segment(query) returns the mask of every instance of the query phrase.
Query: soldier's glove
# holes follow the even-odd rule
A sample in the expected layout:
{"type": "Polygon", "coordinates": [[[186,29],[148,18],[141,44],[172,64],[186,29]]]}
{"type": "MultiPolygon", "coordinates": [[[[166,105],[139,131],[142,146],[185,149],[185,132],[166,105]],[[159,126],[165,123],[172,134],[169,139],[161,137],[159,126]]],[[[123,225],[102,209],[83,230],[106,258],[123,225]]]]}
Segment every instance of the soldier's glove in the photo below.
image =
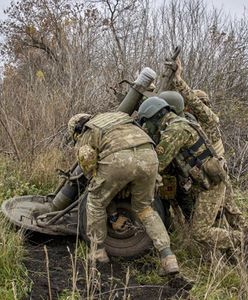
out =
{"type": "Polygon", "coordinates": [[[181,62],[178,56],[175,61],[176,65],[176,70],[175,75],[178,80],[179,78],[180,80],[181,76],[183,70],[181,62]]]}
{"type": "Polygon", "coordinates": [[[159,188],[163,186],[163,179],[161,175],[159,174],[157,174],[155,186],[155,193],[157,194],[159,190],[159,188]]]}
{"type": "Polygon", "coordinates": [[[166,67],[170,68],[171,70],[175,72],[175,77],[180,80],[181,76],[183,70],[180,59],[179,58],[178,56],[175,61],[173,60],[166,60],[165,63],[166,67]]]}
{"type": "Polygon", "coordinates": [[[164,64],[166,64],[164,65],[170,69],[175,72],[177,69],[177,65],[175,61],[173,60],[167,59],[164,64]]]}

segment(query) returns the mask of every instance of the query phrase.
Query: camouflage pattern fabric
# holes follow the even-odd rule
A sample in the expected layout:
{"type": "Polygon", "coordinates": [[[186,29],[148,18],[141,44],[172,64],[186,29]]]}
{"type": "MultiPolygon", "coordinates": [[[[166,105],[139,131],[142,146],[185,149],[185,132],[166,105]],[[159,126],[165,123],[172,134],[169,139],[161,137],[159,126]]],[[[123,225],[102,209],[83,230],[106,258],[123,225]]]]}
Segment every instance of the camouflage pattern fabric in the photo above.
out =
{"type": "Polygon", "coordinates": [[[85,146],[80,147],[77,152],[77,156],[78,162],[86,178],[90,179],[95,174],[97,166],[97,153],[92,147],[88,145],[83,145],[85,146]]]}
{"type": "MultiPolygon", "coordinates": [[[[180,151],[186,150],[186,149],[190,148],[193,144],[197,142],[199,138],[198,132],[188,124],[186,120],[185,121],[172,112],[165,115],[161,122],[159,130],[160,130],[161,135],[159,144],[156,146],[156,150],[159,160],[159,173],[162,173],[168,165],[172,162],[174,158],[176,158],[180,151]],[[173,122],[178,119],[183,120],[180,122],[173,122]]],[[[203,152],[206,148],[205,144],[201,145],[195,155],[197,155],[203,152]]]]}
{"type": "MultiPolygon", "coordinates": [[[[236,245],[240,244],[241,238],[241,231],[229,230],[215,226],[215,220],[218,213],[224,202],[225,190],[225,184],[221,182],[220,184],[210,186],[210,190],[205,190],[200,187],[197,182],[193,182],[192,184],[195,201],[193,219],[191,223],[191,226],[193,237],[200,242],[204,242],[213,246],[216,244],[219,248],[226,249],[230,248],[233,244],[236,245]]],[[[162,119],[160,128],[161,138],[159,143],[156,148],[159,160],[159,171],[163,172],[167,167],[178,155],[180,151],[191,147],[199,138],[197,131],[186,122],[172,122],[178,117],[173,113],[169,113],[162,119]]]]}
{"type": "Polygon", "coordinates": [[[238,229],[240,230],[246,227],[248,227],[247,221],[238,207],[236,203],[234,198],[234,194],[231,182],[229,177],[228,175],[226,182],[226,189],[224,207],[223,206],[225,216],[229,224],[232,228],[238,229]]]}
{"type": "Polygon", "coordinates": [[[134,126],[133,120],[128,114],[119,112],[114,112],[112,113],[108,113],[98,114],[84,125],[89,128],[83,136],[78,138],[82,141],[79,142],[85,145],[85,144],[89,144],[92,148],[97,150],[99,159],[102,159],[107,156],[115,152],[148,143],[154,143],[150,137],[140,128],[138,126],[134,126]],[[106,125],[103,121],[106,116],[106,125]]]}
{"type": "Polygon", "coordinates": [[[171,200],[175,199],[177,187],[177,181],[175,176],[172,176],[168,174],[163,174],[162,179],[162,184],[159,188],[159,195],[163,198],[161,199],[167,200],[171,200]]]}
{"type": "Polygon", "coordinates": [[[92,178],[88,189],[89,193],[87,203],[87,233],[89,237],[94,237],[99,244],[103,243],[107,234],[107,219],[106,208],[119,191],[122,190],[130,181],[131,202],[133,210],[138,214],[149,236],[153,241],[155,248],[159,251],[170,246],[170,240],[164,225],[160,217],[151,207],[152,202],[154,195],[154,191],[158,165],[157,157],[155,152],[151,147],[146,149],[141,146],[140,147],[119,151],[108,156],[99,162],[96,176],[92,178]]]}
{"type": "MultiPolygon", "coordinates": [[[[194,92],[187,84],[183,79],[178,80],[174,77],[174,86],[177,91],[181,93],[184,98],[185,106],[189,107],[193,115],[196,117],[202,128],[212,143],[213,145],[218,142],[221,138],[221,134],[219,128],[219,117],[206,105],[196,96],[194,92]]],[[[218,153],[219,155],[223,155],[223,153],[218,153]]]]}
{"type": "Polygon", "coordinates": [[[224,202],[225,192],[225,188],[226,188],[224,183],[220,183],[220,184],[213,186],[210,190],[206,191],[199,191],[197,196],[191,224],[191,229],[193,237],[198,241],[206,243],[211,246],[215,246],[219,249],[224,249],[222,250],[237,248],[241,243],[242,235],[240,230],[234,230],[230,228],[228,229],[219,227],[214,224],[218,213],[220,208],[224,202]]]}
{"type": "MultiPolygon", "coordinates": [[[[158,171],[158,159],[153,147],[151,138],[141,129],[136,125],[128,123],[119,125],[115,122],[105,130],[100,130],[99,121],[96,129],[93,125],[79,137],[76,146],[78,151],[87,144],[96,151],[98,159],[96,171],[90,182],[88,189],[89,192],[87,202],[87,233],[90,238],[100,244],[104,243],[107,233],[107,215],[106,210],[114,197],[128,184],[130,188],[132,208],[140,218],[149,236],[153,241],[155,247],[160,251],[170,246],[170,240],[164,225],[158,214],[152,209],[151,205],[154,198],[154,192],[156,179],[158,171]]],[[[113,121],[117,114],[113,113],[113,121]]]]}
{"type": "Polygon", "coordinates": [[[91,115],[85,113],[75,114],[69,121],[68,124],[68,132],[71,137],[75,140],[77,139],[77,133],[74,137],[75,132],[75,128],[78,122],[83,119],[85,120],[85,122],[91,118],[91,115]]]}
{"type": "MultiPolygon", "coordinates": [[[[183,79],[174,78],[174,86],[177,91],[181,93],[185,100],[185,104],[189,107],[193,114],[197,119],[201,126],[212,143],[213,147],[219,156],[224,156],[224,148],[221,133],[219,127],[219,119],[217,115],[206,105],[201,100],[197,95],[197,91],[192,90],[183,79]]],[[[232,226],[241,228],[248,225],[246,221],[234,200],[234,195],[231,182],[228,175],[226,182],[226,189],[224,207],[224,211],[226,212],[226,216],[229,223],[232,226]]]]}

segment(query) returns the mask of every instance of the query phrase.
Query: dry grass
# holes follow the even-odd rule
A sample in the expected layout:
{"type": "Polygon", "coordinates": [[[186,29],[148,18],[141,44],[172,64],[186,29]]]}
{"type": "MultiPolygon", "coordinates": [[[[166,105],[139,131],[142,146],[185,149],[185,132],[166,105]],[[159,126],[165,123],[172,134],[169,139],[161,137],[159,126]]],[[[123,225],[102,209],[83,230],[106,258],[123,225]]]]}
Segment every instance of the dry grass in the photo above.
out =
{"type": "Polygon", "coordinates": [[[1,215],[0,224],[1,228],[0,237],[0,289],[1,299],[10,300],[17,299],[21,299],[28,291],[30,285],[28,281],[27,271],[22,263],[24,253],[23,242],[23,238],[21,232],[16,233],[1,215]]]}
{"type": "MultiPolygon", "coordinates": [[[[237,255],[233,258],[228,258],[221,255],[216,251],[211,255],[201,255],[207,253],[189,238],[188,233],[180,230],[172,236],[172,245],[180,263],[182,274],[196,282],[190,294],[197,299],[217,300],[222,299],[248,299],[248,294],[247,273],[242,260],[244,255],[237,255]]],[[[122,262],[127,269],[126,278],[122,283],[122,287],[116,286],[115,274],[112,274],[108,291],[102,291],[102,285],[104,283],[94,261],[89,259],[89,249],[83,244],[79,243],[75,253],[70,253],[72,265],[72,287],[70,291],[66,290],[60,299],[76,300],[83,296],[86,299],[101,299],[102,296],[108,296],[108,299],[114,299],[114,295],[120,290],[125,293],[125,299],[129,299],[128,296],[130,289],[129,282],[132,277],[138,283],[137,287],[143,286],[159,286],[167,283],[167,279],[162,278],[158,276],[159,261],[155,251],[131,263],[123,259],[122,262]],[[84,279],[85,285],[85,292],[83,293],[77,289],[77,282],[84,279]],[[78,274],[77,264],[83,262],[84,268],[84,274],[78,274]],[[141,269],[139,265],[148,266],[141,269]]],[[[29,284],[27,280],[26,271],[22,264],[23,252],[24,254],[22,234],[13,231],[10,225],[1,219],[0,249],[1,247],[0,266],[1,294],[7,299],[19,299],[22,294],[28,291],[29,284]]],[[[12,196],[16,194],[25,193],[34,194],[46,191],[49,185],[49,181],[43,186],[26,184],[29,177],[24,172],[31,174],[32,182],[42,183],[39,179],[39,175],[43,177],[46,173],[53,183],[56,182],[52,174],[54,168],[61,157],[57,149],[37,158],[33,165],[37,167],[21,173],[16,163],[5,158],[1,158],[0,189],[1,200],[6,197],[12,196]],[[20,176],[24,175],[25,180],[20,176]],[[12,176],[7,176],[10,172],[12,176]]],[[[236,193],[238,202],[243,211],[247,211],[247,194],[243,192],[236,193]]]]}

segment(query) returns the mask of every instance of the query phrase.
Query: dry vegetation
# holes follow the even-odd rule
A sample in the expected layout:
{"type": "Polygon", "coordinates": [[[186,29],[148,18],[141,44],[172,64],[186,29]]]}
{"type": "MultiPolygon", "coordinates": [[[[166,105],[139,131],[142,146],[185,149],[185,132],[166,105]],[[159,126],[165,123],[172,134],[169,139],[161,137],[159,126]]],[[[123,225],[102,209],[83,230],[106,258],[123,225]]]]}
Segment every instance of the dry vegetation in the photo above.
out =
{"type": "MultiPolygon", "coordinates": [[[[118,82],[124,79],[132,81],[143,67],[148,66],[154,69],[158,74],[162,73],[164,60],[176,45],[182,45],[181,59],[184,66],[184,77],[192,87],[206,90],[211,96],[214,109],[220,115],[231,175],[235,184],[244,196],[247,188],[248,154],[248,22],[247,13],[235,20],[225,16],[221,11],[206,9],[206,3],[198,0],[172,0],[159,9],[152,9],[152,0],[101,0],[97,1],[43,0],[22,0],[7,8],[5,21],[0,22],[0,32],[3,37],[1,51],[4,64],[0,98],[0,201],[15,194],[38,193],[45,193],[57,183],[53,171],[59,166],[69,166],[74,159],[66,135],[66,125],[69,118],[74,114],[82,111],[91,113],[115,109],[118,104],[111,87],[121,90],[127,87],[117,86],[118,82]]],[[[217,263],[209,270],[197,260],[189,259],[189,253],[182,253],[182,262],[186,267],[193,266],[198,282],[193,292],[198,299],[242,299],[247,287],[238,267],[232,268],[217,263]],[[229,285],[234,285],[234,289],[229,289],[229,285]]],[[[11,295],[5,299],[15,299],[14,293],[21,291],[12,284],[23,285],[22,280],[15,280],[13,272],[8,272],[0,278],[6,278],[1,294],[11,295]]],[[[0,259],[0,267],[2,264],[2,258],[11,255],[5,242],[12,243],[8,233],[4,231],[1,235],[0,246],[6,249],[0,259]]],[[[19,266],[20,258],[19,251],[12,266],[19,266]]],[[[16,271],[21,278],[22,272],[16,271]]],[[[241,205],[247,210],[243,201],[241,205]]]]}

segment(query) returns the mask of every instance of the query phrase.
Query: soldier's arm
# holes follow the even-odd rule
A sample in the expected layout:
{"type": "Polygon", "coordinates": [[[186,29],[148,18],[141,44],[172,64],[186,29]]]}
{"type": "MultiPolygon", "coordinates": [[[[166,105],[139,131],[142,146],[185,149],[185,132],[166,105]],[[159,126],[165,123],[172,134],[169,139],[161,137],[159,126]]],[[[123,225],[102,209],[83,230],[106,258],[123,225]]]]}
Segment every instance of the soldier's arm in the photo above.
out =
{"type": "Polygon", "coordinates": [[[156,147],[156,151],[158,156],[159,162],[159,173],[163,172],[172,161],[177,155],[179,153],[180,149],[184,147],[187,143],[191,136],[189,132],[184,129],[183,126],[181,127],[177,125],[175,126],[168,126],[171,128],[167,128],[162,134],[161,137],[160,142],[156,147]]]}
{"type": "Polygon", "coordinates": [[[79,164],[84,174],[87,179],[91,179],[96,173],[98,158],[98,152],[96,146],[95,148],[94,133],[91,129],[89,129],[80,136],[76,145],[76,156],[79,164]]]}
{"type": "Polygon", "coordinates": [[[177,64],[177,70],[174,77],[173,82],[174,86],[177,91],[181,93],[184,98],[185,103],[191,110],[200,123],[204,123],[211,127],[214,126],[219,123],[219,119],[217,115],[206,105],[200,100],[194,92],[182,78],[181,76],[182,70],[181,61],[180,63],[179,57],[176,62],[177,64]]]}
{"type": "Polygon", "coordinates": [[[219,123],[219,119],[217,115],[206,105],[194,94],[194,92],[187,84],[182,78],[177,78],[175,77],[173,81],[174,82],[174,86],[177,91],[180,92],[183,97],[185,101],[185,105],[188,105],[194,115],[195,115],[199,122],[202,122],[207,124],[210,126],[219,123]]]}

